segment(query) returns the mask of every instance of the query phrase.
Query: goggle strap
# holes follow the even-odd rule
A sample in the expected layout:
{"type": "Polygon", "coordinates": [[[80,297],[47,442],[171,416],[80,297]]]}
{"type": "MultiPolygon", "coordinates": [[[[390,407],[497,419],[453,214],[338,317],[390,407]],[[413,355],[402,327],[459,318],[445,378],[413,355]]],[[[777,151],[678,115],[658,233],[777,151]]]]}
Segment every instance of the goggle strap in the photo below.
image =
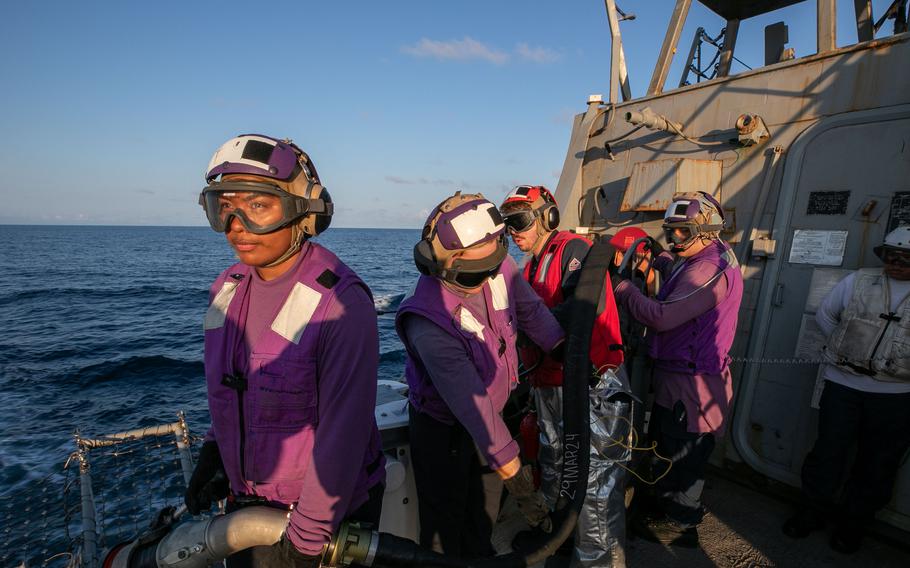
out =
{"type": "Polygon", "coordinates": [[[698,233],[706,232],[719,231],[723,230],[725,226],[724,224],[702,225],[692,222],[669,222],[662,225],[663,230],[679,228],[684,228],[692,230],[698,233]]]}
{"type": "Polygon", "coordinates": [[[323,215],[333,215],[333,204],[321,199],[309,199],[296,196],[290,196],[294,198],[295,210],[298,215],[316,214],[323,215]]]}

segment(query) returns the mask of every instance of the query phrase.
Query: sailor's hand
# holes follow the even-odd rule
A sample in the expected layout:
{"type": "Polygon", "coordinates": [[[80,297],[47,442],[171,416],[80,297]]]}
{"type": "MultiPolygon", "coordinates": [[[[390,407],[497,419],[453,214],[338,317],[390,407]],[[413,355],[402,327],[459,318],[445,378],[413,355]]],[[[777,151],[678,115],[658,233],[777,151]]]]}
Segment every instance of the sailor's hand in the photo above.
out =
{"type": "Polygon", "coordinates": [[[542,495],[535,487],[531,465],[524,465],[511,477],[504,479],[504,486],[515,499],[519,509],[531,527],[538,528],[544,532],[548,533],[552,531],[552,521],[549,515],[549,510],[542,495]]]}
{"type": "Polygon", "coordinates": [[[229,493],[229,483],[226,476],[217,443],[213,441],[204,442],[200,450],[199,458],[188,485],[184,500],[188,511],[193,515],[197,515],[201,512],[209,510],[214,503],[227,497],[229,493]]]}
{"type": "Polygon", "coordinates": [[[282,534],[281,539],[272,546],[273,558],[278,560],[277,566],[299,568],[319,568],[321,565],[322,555],[311,555],[301,552],[291,543],[286,534],[282,534]]]}
{"type": "Polygon", "coordinates": [[[629,282],[629,274],[622,274],[617,271],[617,273],[611,276],[610,284],[612,285],[612,289],[614,293],[623,286],[623,282],[629,282]]]}

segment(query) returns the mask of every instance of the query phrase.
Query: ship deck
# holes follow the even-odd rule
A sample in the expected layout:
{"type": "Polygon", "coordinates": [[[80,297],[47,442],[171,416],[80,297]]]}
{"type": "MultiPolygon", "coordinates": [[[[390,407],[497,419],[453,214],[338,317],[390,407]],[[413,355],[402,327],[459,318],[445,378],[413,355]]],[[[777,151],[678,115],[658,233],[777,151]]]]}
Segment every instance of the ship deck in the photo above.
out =
{"type": "MultiPolygon", "coordinates": [[[[853,555],[843,555],[828,547],[828,532],[817,532],[802,540],[792,540],[781,533],[780,526],[792,511],[792,506],[784,500],[750,488],[714,473],[708,476],[704,497],[705,504],[709,512],[699,529],[701,547],[693,549],[666,546],[631,537],[627,547],[627,567],[743,568],[776,567],[786,568],[847,567],[905,568],[910,565],[910,541],[905,533],[897,532],[893,535],[874,535],[866,538],[861,549],[853,555]]],[[[511,536],[523,528],[523,524],[513,505],[507,501],[493,541],[499,552],[507,552],[511,536]]],[[[568,562],[557,558],[549,560],[546,567],[568,566],[568,562]]]]}

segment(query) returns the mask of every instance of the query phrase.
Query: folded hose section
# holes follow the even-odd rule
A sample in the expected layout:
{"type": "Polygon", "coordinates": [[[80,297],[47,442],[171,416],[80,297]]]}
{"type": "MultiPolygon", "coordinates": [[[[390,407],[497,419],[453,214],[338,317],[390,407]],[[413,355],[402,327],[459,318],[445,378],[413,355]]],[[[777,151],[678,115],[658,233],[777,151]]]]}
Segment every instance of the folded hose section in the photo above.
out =
{"type": "Polygon", "coordinates": [[[605,276],[608,272],[615,250],[605,239],[598,239],[590,249],[580,274],[574,297],[570,299],[567,308],[568,319],[563,368],[563,446],[565,450],[559,495],[553,515],[554,529],[549,538],[532,553],[525,555],[514,553],[483,559],[467,560],[448,557],[416,546],[412,541],[384,533],[380,533],[378,547],[372,565],[377,568],[394,568],[406,566],[433,566],[441,568],[524,568],[541,562],[554,554],[559,547],[572,533],[586,494],[588,476],[590,439],[589,410],[589,383],[592,365],[589,356],[593,325],[605,290],[605,276]]]}

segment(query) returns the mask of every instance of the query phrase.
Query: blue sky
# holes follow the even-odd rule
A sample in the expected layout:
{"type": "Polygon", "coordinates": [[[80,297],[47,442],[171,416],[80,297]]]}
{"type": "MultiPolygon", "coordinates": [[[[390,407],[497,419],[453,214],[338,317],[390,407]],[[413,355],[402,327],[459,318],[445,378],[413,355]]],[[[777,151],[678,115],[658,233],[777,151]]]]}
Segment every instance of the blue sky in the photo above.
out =
{"type": "MultiPolygon", "coordinates": [[[[513,184],[533,183],[555,188],[566,151],[573,115],[584,110],[588,94],[608,92],[610,38],[602,0],[546,1],[459,1],[247,2],[181,1],[129,2],[83,1],[6,2],[0,28],[0,172],[0,195],[7,206],[0,211],[0,223],[205,225],[205,217],[197,203],[205,166],[217,146],[238,133],[253,132],[291,138],[308,151],[336,202],[336,227],[420,227],[429,208],[457,189],[481,193],[498,202],[513,184]]],[[[674,0],[617,0],[620,8],[638,17],[621,25],[634,96],[641,95],[647,86],[674,0]]],[[[790,27],[790,45],[800,57],[815,52],[815,2],[810,0],[742,23],[736,56],[754,67],[763,62],[763,26],[783,19],[790,27]]],[[[695,1],[667,85],[678,84],[685,54],[698,25],[715,35],[725,22],[695,1]]],[[[839,0],[838,45],[856,42],[852,0],[839,0]]],[[[890,1],[874,0],[874,14],[881,14],[890,1]]],[[[890,21],[879,35],[891,34],[890,21]]]]}

